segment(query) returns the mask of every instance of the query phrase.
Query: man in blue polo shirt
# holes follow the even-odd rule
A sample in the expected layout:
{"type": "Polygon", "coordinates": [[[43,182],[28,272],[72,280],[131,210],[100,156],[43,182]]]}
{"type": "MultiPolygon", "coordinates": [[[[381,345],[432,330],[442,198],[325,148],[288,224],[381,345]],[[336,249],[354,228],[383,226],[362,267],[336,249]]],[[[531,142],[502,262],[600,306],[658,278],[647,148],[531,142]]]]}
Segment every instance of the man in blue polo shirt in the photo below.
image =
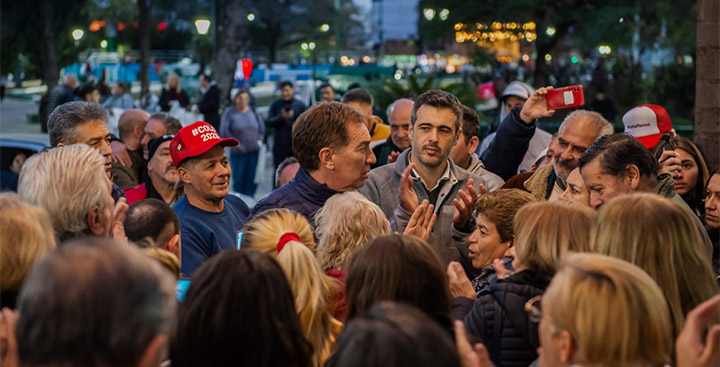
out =
{"type": "Polygon", "coordinates": [[[231,169],[224,151],[224,146],[235,146],[239,144],[237,140],[231,138],[221,139],[215,129],[206,122],[199,121],[181,129],[170,142],[170,152],[172,160],[185,187],[185,195],[179,199],[173,208],[179,218],[181,227],[182,257],[181,271],[188,276],[211,256],[223,250],[237,248],[237,233],[243,227],[249,213],[249,207],[239,198],[228,194],[231,173],[231,169]]]}

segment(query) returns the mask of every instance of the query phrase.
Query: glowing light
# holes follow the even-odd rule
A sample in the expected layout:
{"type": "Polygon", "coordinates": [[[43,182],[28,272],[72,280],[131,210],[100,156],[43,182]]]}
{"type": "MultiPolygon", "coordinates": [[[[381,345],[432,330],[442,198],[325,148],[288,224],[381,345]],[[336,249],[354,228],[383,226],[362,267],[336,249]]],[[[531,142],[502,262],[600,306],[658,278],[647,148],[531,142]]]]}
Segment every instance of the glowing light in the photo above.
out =
{"type": "Polygon", "coordinates": [[[546,32],[547,35],[551,37],[556,33],[556,29],[553,27],[547,27],[546,32]]]}
{"type": "Polygon", "coordinates": [[[394,79],[396,80],[400,80],[402,77],[402,72],[399,70],[397,70],[394,74],[394,79]]]}
{"type": "Polygon", "coordinates": [[[160,22],[157,26],[157,30],[160,31],[165,31],[167,28],[167,22],[163,21],[164,22],[160,22]]]}
{"type": "Polygon", "coordinates": [[[95,20],[93,21],[92,21],[88,28],[91,32],[96,32],[106,25],[106,22],[102,20],[101,21],[95,20]]]}
{"type": "Polygon", "coordinates": [[[316,46],[317,45],[313,42],[309,42],[311,43],[308,43],[308,47],[310,50],[314,50],[316,46]]]}
{"type": "Polygon", "coordinates": [[[574,64],[578,63],[579,59],[577,57],[573,56],[571,59],[571,62],[574,64]]]}
{"type": "Polygon", "coordinates": [[[366,55],[366,57],[365,55],[362,59],[362,60],[364,63],[368,63],[372,60],[371,59],[370,57],[366,55]]]}
{"type": "Polygon", "coordinates": [[[529,55],[525,54],[522,56],[522,60],[526,62],[530,60],[530,59],[529,55]]]}
{"type": "Polygon", "coordinates": [[[256,18],[254,13],[249,13],[247,16],[247,20],[251,22],[253,22],[255,19],[256,18]]]}
{"type": "Polygon", "coordinates": [[[550,54],[546,54],[544,57],[545,60],[549,62],[550,61],[552,60],[552,56],[550,54]]]}
{"type": "Polygon", "coordinates": [[[598,52],[602,55],[609,55],[612,51],[611,47],[608,45],[600,45],[598,48],[598,52]]]}
{"type": "MultiPolygon", "coordinates": [[[[199,19],[195,21],[195,25],[198,33],[201,35],[206,35],[208,32],[211,24],[210,20],[204,19],[199,19]]],[[[160,30],[160,25],[158,25],[158,30],[160,30]]]]}
{"type": "Polygon", "coordinates": [[[107,40],[103,40],[100,42],[100,46],[102,49],[106,49],[108,45],[108,44],[107,40]]]}
{"type": "Polygon", "coordinates": [[[434,17],[436,13],[437,12],[433,9],[431,8],[427,8],[423,10],[424,16],[428,21],[431,21],[434,17]]]}
{"type": "Polygon", "coordinates": [[[84,31],[81,29],[76,29],[71,32],[72,38],[76,41],[78,41],[83,38],[84,34],[84,31]]]}
{"type": "Polygon", "coordinates": [[[328,32],[330,28],[331,27],[327,24],[323,24],[322,26],[321,24],[321,31],[324,32],[328,32]]]}
{"type": "Polygon", "coordinates": [[[622,16],[619,20],[619,23],[623,23],[624,22],[624,18],[622,16]]]}
{"type": "Polygon", "coordinates": [[[122,22],[118,22],[117,25],[117,29],[118,31],[122,31],[126,28],[126,24],[122,22]]]}
{"type": "Polygon", "coordinates": [[[447,20],[449,15],[449,10],[447,9],[442,9],[439,14],[439,18],[443,21],[447,20]]]}
{"type": "Polygon", "coordinates": [[[302,42],[301,47],[303,50],[307,50],[309,46],[308,45],[307,43],[303,43],[302,42]]]}

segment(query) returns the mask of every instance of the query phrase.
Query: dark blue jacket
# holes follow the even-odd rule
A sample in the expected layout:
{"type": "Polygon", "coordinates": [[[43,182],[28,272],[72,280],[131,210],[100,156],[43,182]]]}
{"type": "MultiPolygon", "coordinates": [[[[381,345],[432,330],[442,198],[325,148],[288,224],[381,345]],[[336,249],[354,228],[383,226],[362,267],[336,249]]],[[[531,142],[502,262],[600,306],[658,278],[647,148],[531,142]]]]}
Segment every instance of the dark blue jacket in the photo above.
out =
{"type": "Polygon", "coordinates": [[[251,213],[250,217],[265,210],[277,208],[283,208],[292,210],[306,217],[310,223],[314,226],[314,215],[325,203],[329,198],[339,192],[331,189],[325,185],[319,183],[312,178],[304,169],[300,168],[294,178],[286,184],[275,190],[256,204],[251,213]]]}
{"type": "Polygon", "coordinates": [[[184,275],[191,276],[194,270],[204,263],[211,256],[227,249],[237,249],[237,233],[242,229],[248,216],[249,208],[240,198],[230,195],[225,198],[223,211],[218,213],[210,212],[200,209],[190,204],[185,194],[177,202],[173,208],[179,218],[181,230],[182,256],[181,270],[184,275]]]}
{"type": "Polygon", "coordinates": [[[517,173],[519,165],[521,164],[528,149],[530,141],[534,137],[537,120],[529,124],[526,123],[520,119],[519,114],[522,108],[518,106],[512,109],[510,113],[505,117],[498,128],[495,138],[483,153],[481,159],[484,163],[486,169],[496,174],[506,181],[517,173]]]}
{"type": "Polygon", "coordinates": [[[525,304],[530,298],[543,294],[550,281],[552,276],[540,274],[530,270],[524,270],[498,281],[481,292],[464,320],[468,333],[478,338],[488,349],[492,362],[499,367],[525,367],[538,358],[536,350],[539,345],[538,324],[529,320],[527,313],[524,309],[525,304]]]}

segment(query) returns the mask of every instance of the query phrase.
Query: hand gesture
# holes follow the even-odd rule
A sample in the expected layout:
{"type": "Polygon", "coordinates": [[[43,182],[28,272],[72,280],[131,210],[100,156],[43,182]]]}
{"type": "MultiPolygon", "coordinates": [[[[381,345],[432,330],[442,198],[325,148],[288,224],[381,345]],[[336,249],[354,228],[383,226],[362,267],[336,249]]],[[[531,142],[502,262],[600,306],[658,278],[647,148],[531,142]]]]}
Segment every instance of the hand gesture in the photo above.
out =
{"type": "Polygon", "coordinates": [[[125,233],[124,226],[124,221],[129,207],[125,198],[121,197],[117,202],[114,209],[113,214],[112,238],[125,242],[129,241],[128,240],[125,233]]]}
{"type": "Polygon", "coordinates": [[[495,273],[496,271],[497,277],[498,279],[502,279],[512,275],[513,271],[510,270],[504,262],[500,259],[495,259],[493,262],[495,273]]]}
{"type": "Polygon", "coordinates": [[[685,320],[685,324],[676,341],[675,346],[676,347],[677,367],[717,367],[720,363],[720,325],[714,325],[710,326],[720,310],[720,295],[717,295],[712,298],[702,303],[690,312],[685,320]],[[708,331],[704,346],[703,344],[702,335],[707,328],[708,331]]]}
{"type": "Polygon", "coordinates": [[[409,212],[414,212],[418,205],[418,198],[416,193],[414,189],[414,182],[412,178],[411,173],[415,165],[414,163],[410,163],[404,171],[401,176],[401,180],[399,194],[399,202],[403,209],[409,212]]]}
{"type": "Polygon", "coordinates": [[[113,161],[118,162],[124,166],[128,167],[132,167],[132,162],[129,156],[127,148],[125,144],[120,141],[115,140],[110,142],[111,149],[112,151],[111,156],[113,161]]]}
{"type": "Polygon", "coordinates": [[[294,115],[294,111],[291,109],[288,110],[284,109],[281,112],[281,117],[286,120],[288,120],[292,119],[294,115]]]}
{"type": "Polygon", "coordinates": [[[388,155],[387,160],[388,164],[396,162],[397,159],[400,154],[400,152],[392,152],[388,155]]]}
{"type": "Polygon", "coordinates": [[[448,277],[450,290],[453,297],[464,297],[472,299],[478,298],[474,289],[461,264],[457,262],[450,262],[447,269],[447,273],[448,277]]]}
{"type": "Polygon", "coordinates": [[[19,360],[16,333],[16,326],[19,315],[17,311],[14,311],[8,308],[3,308],[0,314],[0,365],[7,367],[17,367],[19,364],[19,360]]]}
{"type": "Polygon", "coordinates": [[[467,337],[464,325],[462,321],[456,320],[454,322],[454,326],[456,345],[461,362],[461,367],[494,367],[490,360],[488,352],[486,348],[483,344],[479,343],[473,347],[470,343],[467,337]]]}
{"type": "Polygon", "coordinates": [[[667,150],[662,153],[659,159],[660,173],[667,173],[671,174],[673,178],[677,178],[681,169],[681,160],[678,158],[679,154],[671,150],[667,150]]]}
{"type": "Polygon", "coordinates": [[[459,200],[458,198],[452,199],[456,209],[453,215],[453,222],[456,228],[464,228],[468,220],[469,220],[473,213],[477,199],[486,193],[484,185],[479,185],[480,194],[478,195],[473,185],[473,179],[469,179],[466,185],[466,191],[460,190],[458,192],[459,200]]]}
{"type": "Polygon", "coordinates": [[[431,233],[437,217],[437,215],[433,213],[434,205],[430,204],[427,200],[423,200],[422,204],[417,207],[409,221],[404,232],[405,235],[411,235],[419,238],[425,241],[429,239],[431,233]]]}
{"type": "Polygon", "coordinates": [[[520,119],[529,124],[535,120],[540,118],[552,116],[555,112],[555,110],[551,110],[547,108],[546,97],[547,93],[554,88],[548,85],[548,87],[538,88],[526,101],[520,113],[520,119]]]}

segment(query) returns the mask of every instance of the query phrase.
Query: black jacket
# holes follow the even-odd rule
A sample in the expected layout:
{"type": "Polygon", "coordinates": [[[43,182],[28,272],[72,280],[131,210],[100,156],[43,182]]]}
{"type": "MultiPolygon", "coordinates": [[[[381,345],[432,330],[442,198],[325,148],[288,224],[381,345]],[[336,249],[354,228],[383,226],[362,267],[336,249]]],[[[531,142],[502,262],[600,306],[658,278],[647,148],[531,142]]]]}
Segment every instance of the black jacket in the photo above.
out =
{"type": "Polygon", "coordinates": [[[524,270],[498,281],[480,294],[464,320],[468,333],[476,337],[485,344],[489,351],[491,359],[497,367],[525,367],[538,358],[536,350],[539,345],[538,324],[530,321],[524,308],[525,304],[530,298],[543,294],[551,279],[550,275],[541,274],[530,270],[524,270]]]}
{"type": "Polygon", "coordinates": [[[305,111],[306,107],[302,102],[296,99],[286,101],[281,98],[272,103],[269,110],[267,124],[275,130],[275,134],[273,152],[274,164],[276,168],[286,157],[293,156],[292,145],[292,126],[299,115],[305,111]],[[293,110],[294,114],[292,118],[288,120],[282,118],[281,111],[284,110],[293,110]]]}
{"type": "Polygon", "coordinates": [[[205,121],[209,123],[219,131],[220,123],[219,109],[220,95],[219,88],[213,84],[208,89],[201,97],[197,105],[199,111],[204,115],[205,121]]]}

